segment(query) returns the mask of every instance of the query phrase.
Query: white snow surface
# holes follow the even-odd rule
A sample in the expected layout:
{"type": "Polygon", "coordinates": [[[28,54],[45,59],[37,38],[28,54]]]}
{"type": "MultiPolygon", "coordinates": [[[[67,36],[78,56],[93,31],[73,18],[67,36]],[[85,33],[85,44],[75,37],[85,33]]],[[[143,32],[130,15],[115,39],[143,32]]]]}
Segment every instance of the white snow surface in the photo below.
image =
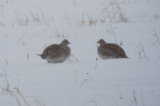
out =
{"type": "Polygon", "coordinates": [[[160,0],[0,0],[0,106],[160,106],[160,0]],[[64,63],[50,64],[35,54],[39,54],[43,52],[44,48],[51,44],[60,43],[63,39],[67,39],[71,42],[70,46],[72,54],[68,60],[64,63]],[[120,44],[129,58],[127,59],[112,59],[104,60],[100,59],[97,53],[97,41],[102,38],[107,42],[120,44]]]}

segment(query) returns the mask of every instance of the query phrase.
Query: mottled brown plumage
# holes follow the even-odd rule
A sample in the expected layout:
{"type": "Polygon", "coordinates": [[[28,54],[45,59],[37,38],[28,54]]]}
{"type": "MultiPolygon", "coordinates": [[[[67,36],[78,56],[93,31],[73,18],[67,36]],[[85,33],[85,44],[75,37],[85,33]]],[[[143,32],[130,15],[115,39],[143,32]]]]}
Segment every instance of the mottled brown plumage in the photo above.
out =
{"type": "Polygon", "coordinates": [[[125,51],[118,45],[113,43],[107,43],[102,39],[100,39],[97,43],[101,44],[100,45],[98,48],[98,54],[101,58],[105,60],[106,59],[122,58],[128,58],[126,55],[125,51]]]}
{"type": "Polygon", "coordinates": [[[50,63],[62,63],[63,62],[70,56],[71,52],[70,47],[69,49],[68,44],[69,44],[71,43],[67,40],[65,39],[59,44],[53,44],[44,49],[43,53],[38,56],[41,56],[41,58],[47,60],[49,64],[50,63]]]}

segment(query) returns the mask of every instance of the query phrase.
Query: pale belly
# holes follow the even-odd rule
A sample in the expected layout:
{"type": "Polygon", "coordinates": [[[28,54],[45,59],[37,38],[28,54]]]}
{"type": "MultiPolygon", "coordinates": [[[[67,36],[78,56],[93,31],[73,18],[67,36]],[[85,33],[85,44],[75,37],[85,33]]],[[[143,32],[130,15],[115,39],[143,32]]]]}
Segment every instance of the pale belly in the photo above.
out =
{"type": "Polygon", "coordinates": [[[55,58],[53,59],[49,58],[45,59],[49,62],[47,63],[62,63],[63,62],[68,58],[64,56],[60,56],[62,57],[55,58]]]}
{"type": "Polygon", "coordinates": [[[115,57],[111,56],[105,56],[100,53],[97,54],[104,60],[109,59],[115,59],[115,57]]]}

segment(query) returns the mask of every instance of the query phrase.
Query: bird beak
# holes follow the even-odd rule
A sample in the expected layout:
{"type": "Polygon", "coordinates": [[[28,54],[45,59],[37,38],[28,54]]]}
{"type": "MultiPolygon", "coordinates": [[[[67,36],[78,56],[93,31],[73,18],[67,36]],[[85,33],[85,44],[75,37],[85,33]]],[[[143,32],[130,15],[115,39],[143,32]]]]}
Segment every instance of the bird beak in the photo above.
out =
{"type": "Polygon", "coordinates": [[[68,44],[71,44],[69,41],[68,44]]]}

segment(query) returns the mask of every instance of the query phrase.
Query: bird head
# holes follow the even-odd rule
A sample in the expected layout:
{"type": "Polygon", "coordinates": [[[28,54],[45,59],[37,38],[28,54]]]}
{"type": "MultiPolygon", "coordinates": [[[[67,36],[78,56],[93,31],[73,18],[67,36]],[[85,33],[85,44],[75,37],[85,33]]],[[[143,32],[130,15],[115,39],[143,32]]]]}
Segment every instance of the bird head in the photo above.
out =
{"type": "Polygon", "coordinates": [[[71,43],[66,39],[64,39],[61,43],[62,46],[66,46],[71,43]]]}
{"type": "Polygon", "coordinates": [[[99,45],[104,45],[106,42],[102,39],[100,39],[97,43],[101,44],[99,45]]]}

